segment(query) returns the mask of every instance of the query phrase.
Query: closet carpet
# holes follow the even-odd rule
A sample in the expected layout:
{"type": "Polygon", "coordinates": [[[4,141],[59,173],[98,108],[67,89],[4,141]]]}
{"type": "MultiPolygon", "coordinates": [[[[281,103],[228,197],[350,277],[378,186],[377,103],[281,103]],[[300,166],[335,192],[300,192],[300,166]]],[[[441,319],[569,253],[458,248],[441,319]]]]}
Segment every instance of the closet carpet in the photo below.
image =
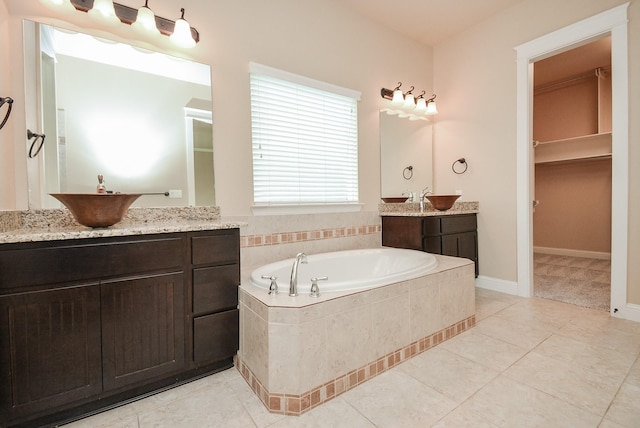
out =
{"type": "Polygon", "coordinates": [[[538,253],[534,253],[534,295],[541,298],[563,302],[589,308],[605,311],[609,311],[610,305],[610,260],[554,255],[538,253]]]}

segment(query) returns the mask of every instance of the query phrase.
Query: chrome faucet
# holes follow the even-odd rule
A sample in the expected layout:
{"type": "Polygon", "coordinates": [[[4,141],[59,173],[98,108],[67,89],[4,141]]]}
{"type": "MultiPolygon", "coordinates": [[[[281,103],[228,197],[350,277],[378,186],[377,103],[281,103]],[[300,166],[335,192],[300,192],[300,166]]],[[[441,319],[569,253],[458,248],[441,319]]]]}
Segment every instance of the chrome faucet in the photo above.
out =
{"type": "Polygon", "coordinates": [[[299,263],[307,264],[308,263],[306,254],[302,253],[298,253],[293,264],[291,272],[290,287],[289,296],[294,297],[298,295],[297,288],[298,267],[299,263]]]}
{"type": "Polygon", "coordinates": [[[424,201],[424,200],[427,194],[432,193],[428,191],[428,186],[421,191],[419,196],[420,212],[424,212],[424,206],[425,208],[424,201]]]}

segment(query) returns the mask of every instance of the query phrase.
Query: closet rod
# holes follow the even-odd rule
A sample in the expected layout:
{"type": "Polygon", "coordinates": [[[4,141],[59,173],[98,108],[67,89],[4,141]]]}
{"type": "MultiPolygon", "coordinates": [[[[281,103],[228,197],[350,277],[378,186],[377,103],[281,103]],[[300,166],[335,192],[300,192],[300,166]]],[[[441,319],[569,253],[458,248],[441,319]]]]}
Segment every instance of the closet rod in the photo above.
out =
{"type": "Polygon", "coordinates": [[[601,70],[609,74],[611,70],[611,66],[607,67],[599,67],[592,70],[579,75],[576,75],[568,78],[543,85],[535,88],[534,91],[535,93],[542,92],[554,89],[559,86],[563,86],[577,81],[592,77],[598,77],[597,70],[601,70]]]}

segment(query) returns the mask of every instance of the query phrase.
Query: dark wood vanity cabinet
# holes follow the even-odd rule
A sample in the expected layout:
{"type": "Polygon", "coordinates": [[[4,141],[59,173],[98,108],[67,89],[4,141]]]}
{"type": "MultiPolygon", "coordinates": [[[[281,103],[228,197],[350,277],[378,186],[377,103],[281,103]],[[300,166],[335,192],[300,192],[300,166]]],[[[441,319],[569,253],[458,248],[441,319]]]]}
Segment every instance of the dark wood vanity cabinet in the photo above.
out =
{"type": "Polygon", "coordinates": [[[238,347],[237,289],[240,277],[238,228],[212,231],[0,245],[0,426],[40,426],[75,418],[79,415],[186,381],[191,378],[231,366],[238,347]]]}
{"type": "Polygon", "coordinates": [[[413,249],[443,255],[467,258],[475,262],[476,278],[479,272],[478,256],[477,219],[475,214],[458,214],[454,215],[430,216],[382,216],[382,246],[413,249]]]}

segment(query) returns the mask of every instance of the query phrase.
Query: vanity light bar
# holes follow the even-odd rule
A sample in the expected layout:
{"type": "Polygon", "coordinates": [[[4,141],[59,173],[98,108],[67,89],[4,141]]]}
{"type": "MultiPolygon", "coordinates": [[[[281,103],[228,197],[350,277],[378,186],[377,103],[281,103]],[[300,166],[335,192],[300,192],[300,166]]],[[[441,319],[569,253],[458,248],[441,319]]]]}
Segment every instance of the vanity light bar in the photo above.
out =
{"type": "MultiPolygon", "coordinates": [[[[137,17],[137,9],[114,2],[113,3],[116,15],[119,19],[122,22],[130,25],[134,23],[137,17]]],[[[174,32],[175,25],[175,21],[160,17],[156,15],[155,18],[158,30],[164,35],[169,36],[174,32]]],[[[69,0],[75,8],[80,11],[87,12],[93,8],[94,0],[69,0]]],[[[194,28],[190,27],[193,38],[198,43],[200,39],[198,31],[194,28]]]]}
{"type": "Polygon", "coordinates": [[[425,116],[429,116],[438,114],[435,101],[436,96],[435,94],[429,99],[424,98],[426,91],[424,91],[417,97],[413,96],[414,86],[411,86],[407,92],[403,93],[401,89],[402,82],[398,82],[398,85],[393,89],[381,88],[380,94],[382,98],[391,101],[391,107],[381,109],[391,115],[397,114],[401,117],[408,117],[412,120],[426,120],[425,116]]]}

